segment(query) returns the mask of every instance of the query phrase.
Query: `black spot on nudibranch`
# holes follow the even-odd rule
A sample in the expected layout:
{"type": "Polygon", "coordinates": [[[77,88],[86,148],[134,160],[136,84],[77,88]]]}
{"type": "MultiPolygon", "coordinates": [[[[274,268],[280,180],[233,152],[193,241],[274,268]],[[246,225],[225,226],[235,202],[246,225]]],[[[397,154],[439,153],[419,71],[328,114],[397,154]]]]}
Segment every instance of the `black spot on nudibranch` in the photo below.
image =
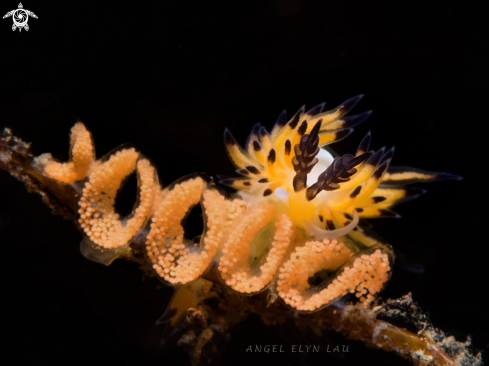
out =
{"type": "Polygon", "coordinates": [[[332,220],[327,220],[326,223],[327,228],[330,230],[334,230],[335,228],[335,226],[332,220]]]}
{"type": "Polygon", "coordinates": [[[322,223],[324,220],[324,219],[322,215],[319,215],[319,219],[322,223]]]}
{"type": "MultiPolygon", "coordinates": [[[[281,128],[281,127],[285,126],[285,125],[287,121],[287,117],[286,110],[283,110],[280,114],[278,118],[275,123],[276,126],[281,128]]],[[[266,135],[266,130],[265,133],[266,135]]]]}
{"type": "Polygon", "coordinates": [[[370,145],[371,139],[371,132],[369,131],[364,137],[360,143],[356,153],[356,156],[358,156],[368,151],[370,145]]]}
{"type": "Polygon", "coordinates": [[[301,114],[301,110],[299,110],[294,116],[291,121],[289,125],[292,128],[290,129],[295,129],[299,121],[301,114]]]}
{"type": "Polygon", "coordinates": [[[368,159],[366,163],[369,165],[376,166],[379,162],[384,152],[385,148],[385,146],[377,151],[368,159]]]}
{"type": "Polygon", "coordinates": [[[291,144],[290,140],[286,140],[285,145],[285,155],[288,156],[290,155],[291,149],[291,144]]]}
{"type": "Polygon", "coordinates": [[[361,94],[349,99],[346,101],[340,106],[337,109],[341,116],[347,113],[362,99],[364,95],[362,94],[361,94]]]}
{"type": "Polygon", "coordinates": [[[347,213],[344,213],[345,218],[347,218],[349,220],[353,220],[352,216],[347,213]]]}
{"type": "Polygon", "coordinates": [[[253,142],[253,146],[255,151],[260,151],[261,149],[261,145],[257,142],[259,141],[254,140],[253,142]]]}
{"type": "Polygon", "coordinates": [[[225,135],[224,133],[225,140],[225,144],[231,146],[236,145],[236,142],[229,131],[225,130],[225,135]]]}
{"type": "Polygon", "coordinates": [[[379,163],[379,165],[382,165],[385,161],[390,160],[392,159],[395,151],[395,147],[391,147],[385,154],[384,153],[379,163]]]}
{"type": "Polygon", "coordinates": [[[388,164],[387,163],[383,163],[380,167],[376,169],[373,175],[376,179],[380,179],[387,168],[388,164]]]}
{"type": "Polygon", "coordinates": [[[364,211],[363,208],[355,208],[355,210],[359,213],[363,212],[364,211]]]}
{"type": "Polygon", "coordinates": [[[246,168],[250,173],[255,174],[259,174],[259,170],[256,167],[252,166],[246,166],[246,168]]]}
{"type": "Polygon", "coordinates": [[[239,172],[237,173],[244,175],[249,175],[249,171],[246,169],[241,169],[237,171],[239,172]]]}
{"type": "Polygon", "coordinates": [[[305,113],[311,116],[314,116],[322,112],[323,109],[326,104],[325,102],[322,103],[312,108],[308,111],[305,113]]]}
{"type": "Polygon", "coordinates": [[[354,190],[350,195],[351,198],[355,198],[360,192],[362,187],[361,186],[357,186],[354,190]]]}
{"type": "Polygon", "coordinates": [[[268,156],[268,160],[269,164],[273,164],[275,162],[276,158],[276,154],[274,149],[271,149],[268,156]]]}
{"type": "Polygon", "coordinates": [[[235,180],[234,179],[226,178],[228,179],[224,179],[220,180],[220,183],[226,185],[231,185],[233,184],[235,180]]]}
{"type": "Polygon", "coordinates": [[[264,197],[265,195],[265,197],[270,195],[272,194],[272,190],[270,189],[266,189],[263,194],[264,197]]]}
{"type": "Polygon", "coordinates": [[[258,181],[260,183],[267,183],[268,181],[268,179],[267,178],[263,178],[258,181]]]}
{"type": "Polygon", "coordinates": [[[374,202],[374,203],[378,203],[386,200],[386,198],[381,196],[375,196],[377,197],[372,197],[372,198],[374,202]]]}
{"type": "Polygon", "coordinates": [[[334,141],[338,141],[343,139],[350,135],[353,130],[354,129],[343,129],[338,131],[337,131],[335,135],[334,141]]]}
{"type": "Polygon", "coordinates": [[[304,135],[307,129],[308,125],[306,121],[303,121],[301,125],[298,130],[298,132],[301,136],[304,135]]]}
{"type": "Polygon", "coordinates": [[[249,181],[245,181],[244,183],[243,181],[243,185],[247,186],[251,186],[251,182],[249,181]]]}

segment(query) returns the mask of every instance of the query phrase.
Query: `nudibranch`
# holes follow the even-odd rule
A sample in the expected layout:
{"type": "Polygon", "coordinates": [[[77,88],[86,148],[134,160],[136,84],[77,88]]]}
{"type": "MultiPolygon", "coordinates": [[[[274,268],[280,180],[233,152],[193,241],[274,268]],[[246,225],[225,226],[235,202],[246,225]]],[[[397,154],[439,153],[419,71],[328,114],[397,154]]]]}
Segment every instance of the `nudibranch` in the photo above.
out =
{"type": "MultiPolygon", "coordinates": [[[[258,124],[254,126],[245,147],[241,148],[227,129],[224,134],[226,150],[240,177],[219,177],[221,185],[234,188],[237,192],[231,195],[203,174],[190,174],[165,187],[161,187],[156,167],[136,149],[123,146],[97,160],[92,136],[83,123],[77,122],[71,131],[69,162],[58,162],[49,153],[34,157],[26,144],[6,130],[0,135],[0,166],[25,183],[28,189],[40,192],[47,203],[70,219],[75,219],[84,237],[80,246],[82,254],[89,259],[107,265],[117,258],[127,258],[140,264],[141,268],[176,290],[163,318],[173,328],[179,319],[200,334],[190,346],[193,365],[198,363],[204,346],[217,331],[222,333],[223,313],[227,314],[225,327],[230,327],[251,312],[259,313],[265,322],[274,323],[277,317],[292,317],[297,324],[332,329],[405,356],[407,351],[412,359],[436,360],[437,365],[455,365],[443,351],[443,344],[423,332],[421,337],[377,319],[375,314],[383,305],[370,306],[389,279],[394,259],[393,248],[367,232],[365,219],[381,217],[398,217],[391,207],[421,195],[425,190],[405,187],[412,183],[461,178],[452,174],[430,172],[412,168],[390,166],[395,148],[370,150],[371,133],[364,137],[355,153],[337,157],[328,146],[348,136],[357,125],[365,121],[371,112],[346,116],[363,96],[356,96],[332,110],[323,112],[324,103],[306,111],[303,106],[289,121],[283,111],[270,132],[258,124]],[[122,217],[115,207],[118,193],[130,174],[135,174],[138,181],[137,199],[131,214],[122,217]],[[202,209],[203,233],[191,239],[186,232],[186,220],[198,204],[202,209]],[[224,305],[212,312],[204,301],[216,296],[224,305]],[[218,325],[211,329],[206,325],[205,314],[218,325]]],[[[414,308],[410,298],[385,303],[414,308]]],[[[191,328],[182,342],[197,336],[191,328]]],[[[470,358],[466,345],[456,348],[470,358]]],[[[430,328],[432,333],[442,340],[443,334],[430,328]]]]}
{"type": "Polygon", "coordinates": [[[348,154],[335,158],[325,147],[346,137],[352,132],[354,127],[370,117],[371,111],[348,117],[344,117],[361,99],[361,95],[348,100],[333,110],[322,113],[325,103],[321,104],[306,112],[303,106],[287,123],[285,112],[281,114],[270,134],[257,123],[246,144],[246,150],[240,148],[230,133],[226,129],[225,138],[227,151],[241,178],[222,179],[221,183],[236,188],[249,205],[261,201],[270,196],[277,201],[284,203],[288,214],[296,226],[304,229],[311,235],[322,238],[333,239],[344,235],[356,229],[360,218],[399,217],[390,207],[421,195],[425,190],[401,187],[416,182],[451,178],[456,179],[453,175],[445,173],[432,173],[410,168],[398,169],[389,166],[394,154],[394,147],[386,151],[384,147],[377,151],[369,150],[371,136],[370,132],[364,137],[354,155],[348,154]]]}
{"type": "Polygon", "coordinates": [[[79,191],[77,221],[85,236],[81,246],[82,253],[88,258],[107,264],[116,258],[129,255],[136,244],[144,247],[145,260],[159,279],[172,286],[185,285],[200,278],[215,265],[221,281],[235,292],[250,295],[269,289],[271,302],[278,299],[297,311],[312,312],[326,307],[349,293],[355,294],[361,304],[370,304],[390,277],[394,257],[390,246],[371,237],[362,228],[363,218],[398,217],[390,207],[420,195],[424,190],[403,187],[411,183],[458,177],[445,173],[435,173],[409,168],[395,168],[390,165],[395,149],[370,150],[371,133],[363,138],[355,154],[334,156],[327,146],[346,137],[372,113],[367,112],[352,116],[346,116],[363,96],[358,96],[348,100],[333,110],[323,112],[324,102],[306,112],[303,106],[288,122],[285,111],[281,113],[270,133],[259,124],[255,125],[243,150],[227,129],[224,134],[226,149],[241,178],[220,177],[220,183],[238,190],[235,196],[226,195],[202,175],[187,176],[165,188],[160,186],[156,170],[150,161],[133,148],[120,148],[97,161],[91,134],[80,121],[72,128],[70,161],[65,163],[56,162],[49,153],[33,159],[33,166],[41,175],[79,191]],[[138,173],[138,200],[130,217],[120,217],[114,207],[117,193],[126,178],[134,172],[138,173]],[[192,240],[185,235],[184,222],[195,205],[201,205],[204,216],[204,231],[200,237],[192,240]]]}

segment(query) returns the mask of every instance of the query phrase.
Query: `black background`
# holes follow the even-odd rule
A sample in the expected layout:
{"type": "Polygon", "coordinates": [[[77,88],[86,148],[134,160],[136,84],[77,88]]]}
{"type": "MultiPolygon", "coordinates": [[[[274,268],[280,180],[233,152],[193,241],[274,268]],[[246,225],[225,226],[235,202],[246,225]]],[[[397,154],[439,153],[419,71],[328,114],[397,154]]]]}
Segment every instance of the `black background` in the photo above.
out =
{"type": "MultiPolygon", "coordinates": [[[[487,239],[487,149],[485,133],[488,73],[486,12],[481,2],[433,2],[429,5],[404,1],[382,3],[284,0],[256,2],[180,1],[141,1],[130,3],[91,1],[61,2],[31,0],[22,4],[40,18],[29,20],[30,31],[11,32],[12,18],[0,21],[1,63],[0,125],[12,128],[15,135],[32,142],[34,153],[52,152],[59,159],[67,159],[69,129],[79,116],[93,132],[99,157],[125,141],[134,144],[157,164],[161,182],[166,185],[184,175],[200,171],[214,174],[234,174],[222,144],[223,129],[228,126],[241,144],[256,121],[270,128],[283,107],[293,114],[304,102],[310,107],[327,100],[329,109],[359,93],[367,94],[353,112],[375,109],[374,114],[348,138],[333,146],[338,153],[353,152],[364,134],[372,129],[374,148],[396,145],[394,164],[459,174],[466,179],[417,185],[430,190],[428,194],[396,209],[404,218],[374,221],[375,227],[403,257],[382,297],[398,297],[412,291],[415,300],[430,314],[434,324],[462,340],[470,333],[478,350],[487,347],[489,319],[486,296],[488,274],[487,239]],[[421,264],[425,273],[412,271],[421,264]]],[[[172,291],[153,280],[143,282],[136,265],[119,261],[107,268],[84,259],[77,251],[81,236],[73,224],[51,214],[37,195],[28,194],[20,183],[2,171],[0,175],[0,230],[1,256],[3,357],[13,356],[16,364],[53,365],[91,364],[96,365],[188,365],[188,357],[179,350],[155,351],[152,327],[167,305],[172,291]]],[[[331,345],[350,344],[350,353],[337,356],[315,353],[304,359],[297,354],[245,354],[248,345],[280,344],[288,348],[278,329],[262,325],[256,316],[233,329],[232,339],[220,362],[226,365],[272,364],[287,365],[409,364],[398,357],[331,334],[331,345]]],[[[3,1],[1,14],[18,7],[15,1],[3,1]]]]}

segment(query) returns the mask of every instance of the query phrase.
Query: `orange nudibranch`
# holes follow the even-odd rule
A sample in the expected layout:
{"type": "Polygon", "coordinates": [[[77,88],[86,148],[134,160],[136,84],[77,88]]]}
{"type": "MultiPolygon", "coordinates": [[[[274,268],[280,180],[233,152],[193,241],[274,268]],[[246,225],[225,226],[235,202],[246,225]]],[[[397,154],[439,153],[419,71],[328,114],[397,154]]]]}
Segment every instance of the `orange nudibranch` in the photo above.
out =
{"type": "Polygon", "coordinates": [[[351,292],[365,305],[371,302],[389,279],[394,258],[390,246],[371,237],[362,227],[362,218],[399,217],[391,208],[395,205],[417,197],[425,191],[404,186],[411,183],[460,178],[447,173],[434,173],[411,168],[396,168],[390,165],[395,149],[370,150],[371,133],[364,137],[355,153],[336,157],[324,147],[346,137],[369,116],[370,112],[346,116],[362,97],[358,95],[330,111],[323,112],[324,102],[306,112],[303,106],[289,121],[283,111],[270,133],[257,123],[254,127],[245,148],[241,148],[229,132],[225,130],[225,146],[231,160],[236,167],[239,178],[220,177],[220,183],[238,190],[235,195],[225,194],[205,178],[196,174],[185,177],[165,188],[160,186],[156,169],[147,159],[134,149],[121,149],[96,161],[92,136],[81,122],[72,127],[70,161],[65,163],[56,162],[48,153],[35,158],[33,164],[39,173],[63,184],[69,184],[80,189],[78,223],[85,236],[81,246],[82,253],[88,258],[106,264],[132,252],[131,243],[140,243],[144,249],[146,262],[160,280],[174,286],[190,283],[203,276],[210,267],[215,266],[222,282],[238,293],[254,294],[268,289],[287,305],[299,311],[314,311],[325,307],[351,292]],[[114,207],[117,193],[125,179],[136,171],[138,180],[138,199],[133,212],[127,217],[120,217],[114,207]],[[186,237],[183,223],[195,205],[201,205],[205,229],[200,237],[193,240],[186,237]]]}

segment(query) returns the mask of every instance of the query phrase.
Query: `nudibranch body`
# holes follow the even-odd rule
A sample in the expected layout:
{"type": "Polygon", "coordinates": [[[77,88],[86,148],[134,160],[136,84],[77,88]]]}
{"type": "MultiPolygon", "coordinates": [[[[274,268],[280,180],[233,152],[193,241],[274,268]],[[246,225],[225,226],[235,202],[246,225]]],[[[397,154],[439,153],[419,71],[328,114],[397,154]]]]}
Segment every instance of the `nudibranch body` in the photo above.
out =
{"type": "Polygon", "coordinates": [[[34,159],[33,166],[42,176],[82,192],[78,202],[78,223],[85,236],[81,246],[82,253],[88,258],[108,265],[114,258],[130,255],[135,250],[144,253],[144,260],[162,282],[178,287],[205,277],[210,268],[217,269],[220,280],[236,292],[250,295],[269,289],[271,302],[278,298],[297,311],[315,311],[325,307],[349,293],[355,294],[361,303],[370,304],[388,280],[392,268],[393,254],[390,246],[376,240],[363,231],[361,218],[398,217],[390,208],[403,201],[416,197],[424,191],[402,186],[415,182],[458,177],[444,173],[432,173],[409,168],[395,168],[390,165],[395,149],[370,151],[370,133],[365,136],[355,154],[335,157],[323,147],[347,137],[371,112],[349,117],[345,116],[362,97],[358,95],[331,111],[323,112],[324,103],[306,112],[302,107],[288,122],[284,111],[270,133],[258,124],[254,127],[244,150],[239,146],[229,132],[225,131],[226,150],[242,178],[221,178],[221,183],[239,190],[235,197],[227,197],[207,178],[196,174],[185,177],[166,188],[160,186],[156,170],[149,160],[133,149],[123,148],[96,161],[91,135],[81,122],[72,128],[70,162],[56,163],[48,153],[34,159]],[[138,199],[130,217],[121,218],[114,208],[117,193],[125,179],[136,170],[138,179],[138,199]],[[193,207],[200,204],[204,218],[204,231],[199,238],[186,238],[184,223],[193,207]]]}
{"type": "Polygon", "coordinates": [[[408,168],[396,173],[388,172],[395,148],[387,150],[369,151],[371,133],[367,134],[360,143],[355,155],[348,154],[334,158],[324,147],[348,136],[356,125],[361,123],[370,116],[371,111],[348,117],[344,117],[361,99],[361,95],[349,100],[333,110],[322,113],[324,103],[317,106],[306,112],[303,106],[287,123],[284,111],[280,116],[270,134],[260,124],[255,125],[246,145],[246,150],[240,148],[230,133],[226,129],[225,138],[227,152],[243,178],[221,178],[221,183],[238,189],[240,195],[249,205],[269,197],[276,202],[282,202],[295,225],[304,229],[311,235],[331,239],[347,234],[358,225],[358,218],[399,217],[390,208],[398,203],[415,198],[424,192],[422,189],[402,188],[403,185],[419,181],[428,181],[452,177],[445,173],[431,173],[408,168]]]}

